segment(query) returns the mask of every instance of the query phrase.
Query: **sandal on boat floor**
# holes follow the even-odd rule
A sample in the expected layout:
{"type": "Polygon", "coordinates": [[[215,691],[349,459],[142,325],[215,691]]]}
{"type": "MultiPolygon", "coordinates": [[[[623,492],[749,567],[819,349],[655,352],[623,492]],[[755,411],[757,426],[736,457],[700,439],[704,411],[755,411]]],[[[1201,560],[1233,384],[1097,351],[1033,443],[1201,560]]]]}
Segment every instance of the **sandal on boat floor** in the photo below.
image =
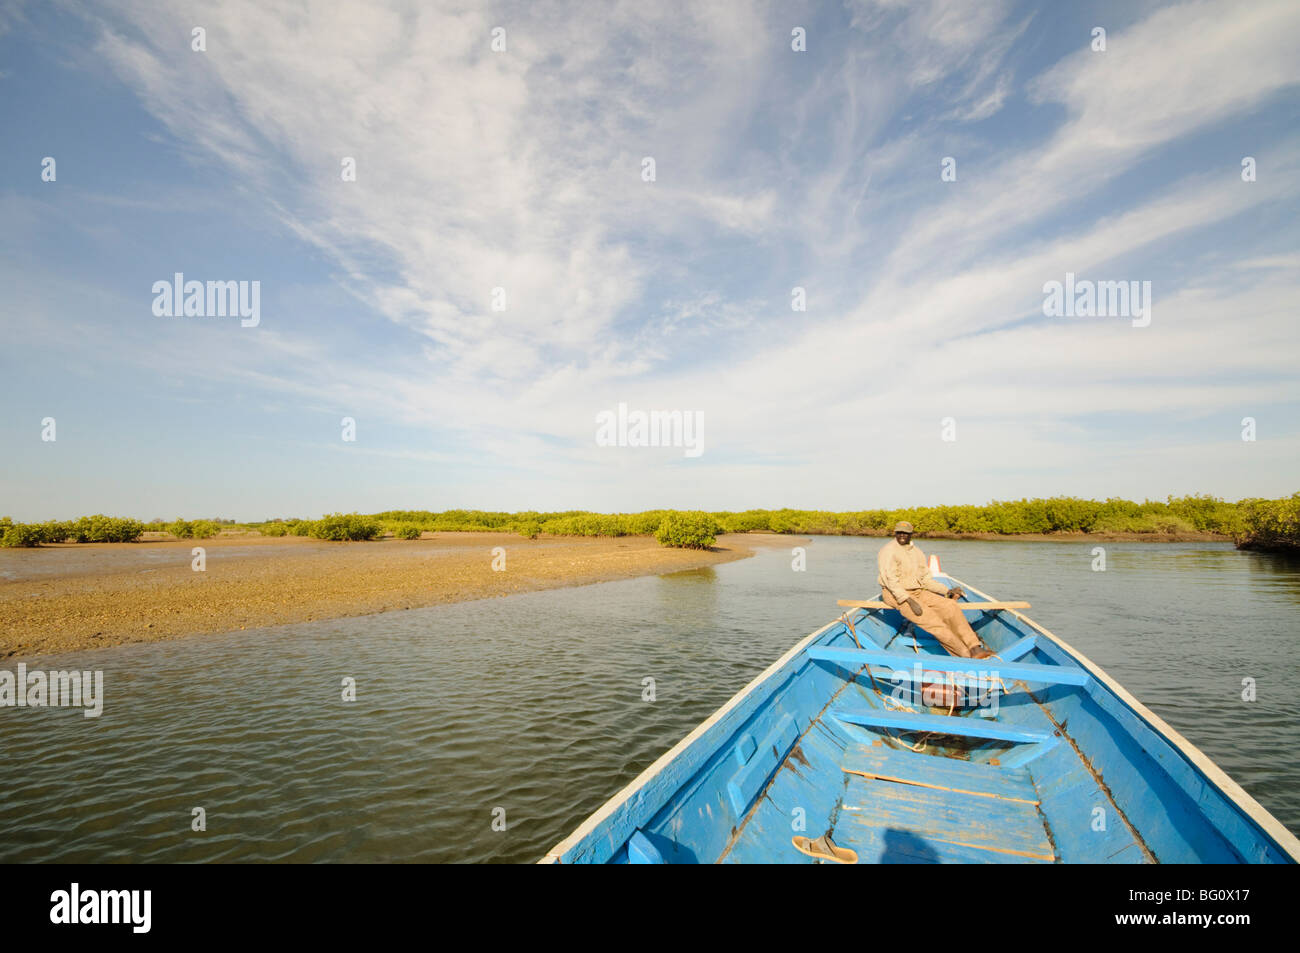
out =
{"type": "Polygon", "coordinates": [[[815,840],[797,836],[792,838],[792,845],[802,853],[817,859],[839,863],[854,864],[858,863],[858,855],[854,850],[837,846],[833,843],[828,833],[815,840]]]}

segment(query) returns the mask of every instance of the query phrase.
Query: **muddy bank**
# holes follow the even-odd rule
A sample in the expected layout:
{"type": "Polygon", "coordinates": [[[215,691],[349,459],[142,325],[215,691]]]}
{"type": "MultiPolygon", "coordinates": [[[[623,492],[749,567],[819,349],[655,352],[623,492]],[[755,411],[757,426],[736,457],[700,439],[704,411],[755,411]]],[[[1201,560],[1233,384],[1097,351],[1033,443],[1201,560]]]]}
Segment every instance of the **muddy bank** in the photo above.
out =
{"type": "Polygon", "coordinates": [[[428,539],[338,543],[301,538],[234,537],[127,544],[59,544],[28,550],[0,550],[0,659],[13,660],[46,654],[321,619],[346,617],[710,566],[752,555],[754,547],[796,545],[800,538],[753,534],[720,537],[712,551],[668,549],[649,537],[524,539],[516,535],[491,533],[444,533],[428,539]],[[192,569],[194,546],[205,548],[206,570],[192,569]],[[504,562],[492,550],[504,548],[504,562]]]}

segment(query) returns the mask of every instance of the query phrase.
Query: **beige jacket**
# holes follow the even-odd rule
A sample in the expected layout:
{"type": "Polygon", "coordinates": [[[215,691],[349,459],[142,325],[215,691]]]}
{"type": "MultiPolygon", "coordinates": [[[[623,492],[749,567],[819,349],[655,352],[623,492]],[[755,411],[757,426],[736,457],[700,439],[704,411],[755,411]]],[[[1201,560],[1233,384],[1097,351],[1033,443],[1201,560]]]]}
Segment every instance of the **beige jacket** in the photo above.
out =
{"type": "Polygon", "coordinates": [[[946,587],[934,580],[928,569],[927,560],[919,548],[910,543],[906,546],[900,546],[896,540],[891,540],[878,551],[878,581],[883,591],[889,591],[899,603],[908,598],[908,590],[926,590],[945,596],[948,591],[946,587]]]}

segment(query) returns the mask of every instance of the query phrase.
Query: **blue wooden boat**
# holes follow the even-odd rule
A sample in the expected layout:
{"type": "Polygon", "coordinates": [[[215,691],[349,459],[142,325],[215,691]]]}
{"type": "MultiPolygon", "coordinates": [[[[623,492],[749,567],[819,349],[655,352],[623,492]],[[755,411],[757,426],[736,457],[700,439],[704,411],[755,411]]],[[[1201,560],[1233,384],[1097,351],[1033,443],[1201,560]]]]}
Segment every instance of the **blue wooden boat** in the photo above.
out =
{"type": "Polygon", "coordinates": [[[802,640],[552,849],[543,863],[827,863],[824,847],[810,855],[799,848],[827,833],[841,863],[1294,863],[1300,860],[1300,841],[1204,755],[1090,661],[1014,608],[948,576],[937,575],[945,584],[963,586],[968,620],[997,657],[981,661],[951,656],[932,638],[880,603],[841,602],[849,611],[802,640]]]}

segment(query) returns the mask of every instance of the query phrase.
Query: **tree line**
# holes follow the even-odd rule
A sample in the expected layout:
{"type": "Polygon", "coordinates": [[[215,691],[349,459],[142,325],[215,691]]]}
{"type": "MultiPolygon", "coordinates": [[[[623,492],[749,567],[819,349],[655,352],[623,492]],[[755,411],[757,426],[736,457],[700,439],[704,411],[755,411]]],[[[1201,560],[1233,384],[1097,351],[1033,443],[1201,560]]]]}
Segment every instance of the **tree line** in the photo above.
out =
{"type": "MultiPolygon", "coordinates": [[[[254,529],[267,536],[307,536],[328,540],[370,540],[386,534],[413,540],[428,532],[507,532],[530,538],[541,536],[656,536],[667,545],[711,545],[717,534],[755,532],[807,535],[888,535],[896,521],[911,521],[918,534],[990,534],[1004,536],[1071,533],[1210,534],[1235,541],[1240,548],[1300,551],[1300,492],[1282,499],[1245,499],[1234,503],[1204,494],[1137,502],[1113,497],[1102,501],[1068,497],[1034,498],[975,505],[956,505],[853,511],[828,511],[788,509],[702,512],[660,509],[631,513],[602,514],[585,511],[519,512],[469,510],[391,510],[369,515],[335,513],[316,519],[282,519],[224,527],[228,529],[254,529]]],[[[129,542],[139,540],[148,527],[137,520],[99,515],[71,521],[24,524],[0,517],[0,546],[29,546],[61,542],[129,542]]],[[[179,538],[208,538],[224,528],[213,520],[177,521],[157,527],[179,538]]]]}

